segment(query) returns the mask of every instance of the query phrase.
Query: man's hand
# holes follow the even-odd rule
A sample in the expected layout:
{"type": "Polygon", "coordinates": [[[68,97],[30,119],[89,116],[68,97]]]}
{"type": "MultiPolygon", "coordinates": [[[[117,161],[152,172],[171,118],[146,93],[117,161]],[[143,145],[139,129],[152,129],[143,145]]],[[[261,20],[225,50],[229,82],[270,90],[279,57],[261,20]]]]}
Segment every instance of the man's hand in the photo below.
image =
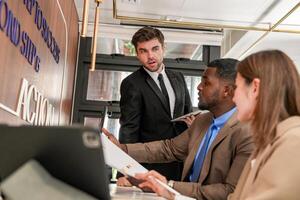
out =
{"type": "MultiPolygon", "coordinates": [[[[117,182],[117,186],[127,187],[131,187],[134,186],[139,187],[139,183],[140,184],[144,182],[144,180],[134,178],[136,177],[128,176],[124,176],[126,177],[122,177],[118,178],[117,182]]],[[[151,188],[147,187],[142,187],[144,188],[139,188],[144,192],[152,192],[152,193],[154,192],[151,188]]]]}
{"type": "Polygon", "coordinates": [[[118,178],[117,182],[117,186],[128,187],[134,186],[129,182],[130,181],[126,178],[128,177],[123,176],[125,177],[122,177],[118,178]]]}
{"type": "Polygon", "coordinates": [[[163,176],[157,172],[153,170],[149,171],[150,172],[140,174],[136,174],[135,178],[143,181],[142,183],[138,185],[141,188],[150,188],[156,193],[160,196],[161,196],[167,199],[173,199],[175,198],[175,194],[172,193],[163,187],[157,180],[157,179],[166,184],[167,184],[167,179],[163,176]]]}
{"type": "Polygon", "coordinates": [[[125,152],[128,153],[127,148],[125,144],[120,144],[118,140],[114,137],[114,135],[107,130],[108,129],[102,128],[102,133],[106,135],[110,141],[120,148],[125,152]]]}
{"type": "Polygon", "coordinates": [[[147,180],[149,176],[151,176],[158,179],[159,180],[164,183],[167,184],[167,180],[166,177],[162,175],[156,171],[154,170],[152,170],[146,173],[139,173],[135,174],[135,178],[141,180],[147,180]]]}
{"type": "Polygon", "coordinates": [[[185,122],[188,127],[190,127],[194,120],[195,120],[196,116],[194,115],[192,115],[185,118],[179,120],[185,122]]]}

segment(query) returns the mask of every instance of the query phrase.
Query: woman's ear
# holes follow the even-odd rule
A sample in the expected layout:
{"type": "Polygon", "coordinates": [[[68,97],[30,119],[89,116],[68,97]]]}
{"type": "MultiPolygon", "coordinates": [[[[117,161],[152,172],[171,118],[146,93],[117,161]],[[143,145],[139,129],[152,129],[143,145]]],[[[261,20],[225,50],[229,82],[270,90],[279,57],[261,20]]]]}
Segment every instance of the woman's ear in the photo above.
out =
{"type": "Polygon", "coordinates": [[[255,98],[257,98],[259,94],[260,83],[260,79],[256,78],[254,78],[251,85],[252,85],[251,91],[253,94],[255,98]]]}

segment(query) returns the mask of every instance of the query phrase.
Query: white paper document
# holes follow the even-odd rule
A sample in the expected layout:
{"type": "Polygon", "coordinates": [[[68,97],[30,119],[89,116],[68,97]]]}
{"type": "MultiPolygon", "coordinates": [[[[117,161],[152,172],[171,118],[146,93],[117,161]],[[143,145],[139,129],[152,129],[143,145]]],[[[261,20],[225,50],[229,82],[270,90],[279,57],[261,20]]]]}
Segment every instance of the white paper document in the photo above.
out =
{"type": "Polygon", "coordinates": [[[203,110],[198,110],[193,112],[192,112],[185,115],[179,117],[172,120],[171,121],[171,122],[175,122],[180,121],[185,118],[188,117],[192,116],[193,115],[197,115],[201,113],[205,113],[209,111],[203,110]]]}
{"type": "MultiPolygon", "coordinates": [[[[105,160],[105,163],[111,167],[115,168],[120,172],[124,174],[129,176],[134,177],[136,173],[145,173],[149,171],[141,165],[117,146],[113,143],[102,133],[101,135],[101,139],[102,143],[104,156],[105,160]]],[[[162,186],[171,192],[177,195],[181,194],[170,187],[166,184],[156,179],[162,186]]]]}
{"type": "Polygon", "coordinates": [[[111,167],[115,168],[116,169],[120,172],[126,175],[128,175],[134,177],[136,173],[145,173],[149,171],[141,165],[122,150],[108,139],[104,134],[101,134],[101,138],[102,142],[105,163],[111,167]]]}

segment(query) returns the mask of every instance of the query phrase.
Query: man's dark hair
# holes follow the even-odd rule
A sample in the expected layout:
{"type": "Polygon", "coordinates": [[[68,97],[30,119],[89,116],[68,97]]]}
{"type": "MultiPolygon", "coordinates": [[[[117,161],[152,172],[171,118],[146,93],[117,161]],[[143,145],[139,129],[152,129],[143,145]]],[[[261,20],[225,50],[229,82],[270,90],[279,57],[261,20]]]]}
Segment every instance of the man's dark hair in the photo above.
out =
{"type": "Polygon", "coordinates": [[[218,59],[214,60],[207,65],[207,67],[213,67],[217,68],[216,73],[218,76],[218,77],[222,79],[230,82],[234,84],[237,72],[237,65],[239,61],[235,59],[229,58],[225,58],[223,59],[218,59]]]}
{"type": "Polygon", "coordinates": [[[133,36],[131,41],[137,51],[137,45],[139,42],[143,42],[148,41],[154,39],[158,39],[162,46],[164,46],[164,37],[161,31],[158,29],[148,26],[147,26],[138,30],[133,36]]]}

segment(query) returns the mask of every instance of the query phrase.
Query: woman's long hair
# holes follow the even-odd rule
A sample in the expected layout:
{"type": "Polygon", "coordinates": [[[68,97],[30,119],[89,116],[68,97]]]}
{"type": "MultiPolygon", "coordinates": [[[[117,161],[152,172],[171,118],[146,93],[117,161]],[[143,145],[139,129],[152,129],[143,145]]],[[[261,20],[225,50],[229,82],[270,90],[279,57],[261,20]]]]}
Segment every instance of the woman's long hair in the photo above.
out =
{"type": "Polygon", "coordinates": [[[279,122],[280,122],[291,116],[300,115],[300,79],[296,68],[292,60],[284,53],[278,50],[271,50],[267,51],[263,51],[250,55],[238,64],[237,70],[240,75],[246,79],[246,83],[250,84],[254,78],[258,78],[260,81],[259,94],[254,112],[253,120],[251,121],[251,125],[256,146],[256,150],[255,155],[272,142],[276,135],[276,128],[279,122]]]}

